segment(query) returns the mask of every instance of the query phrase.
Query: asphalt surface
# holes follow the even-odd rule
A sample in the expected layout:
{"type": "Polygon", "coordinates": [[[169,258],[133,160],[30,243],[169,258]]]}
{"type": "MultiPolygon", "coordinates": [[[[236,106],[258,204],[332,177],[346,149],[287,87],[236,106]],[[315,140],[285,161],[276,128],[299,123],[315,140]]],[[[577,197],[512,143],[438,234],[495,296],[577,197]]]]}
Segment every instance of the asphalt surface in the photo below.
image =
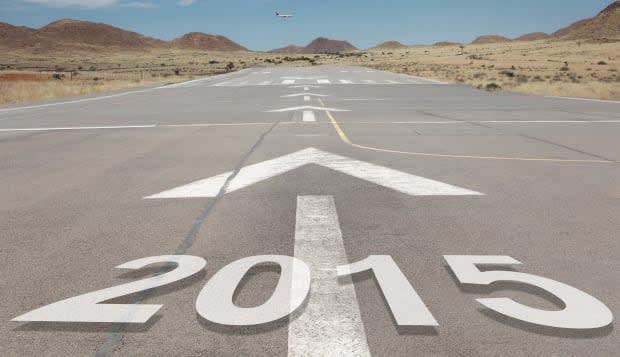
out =
{"type": "MultiPolygon", "coordinates": [[[[326,353],[312,344],[342,339],[340,355],[410,356],[617,356],[620,337],[614,323],[595,329],[552,328],[519,321],[484,308],[476,298],[509,297],[525,305],[546,310],[562,310],[562,303],[544,290],[519,283],[500,283],[489,286],[462,286],[448,267],[443,255],[508,255],[523,264],[504,267],[552,279],[582,290],[604,303],[617,319],[620,314],[620,103],[495,93],[362,68],[252,69],[177,85],[18,107],[0,107],[0,356],[113,355],[117,356],[200,355],[316,355],[326,353]],[[437,327],[398,327],[372,274],[357,275],[341,285],[346,312],[338,311],[338,286],[331,283],[331,270],[311,289],[309,301],[289,318],[256,326],[227,326],[210,322],[195,311],[196,300],[205,283],[223,267],[239,259],[260,255],[300,256],[303,260],[325,258],[327,254],[295,241],[302,235],[310,242],[323,236],[343,242],[326,248],[340,264],[354,263],[372,255],[390,255],[437,321],[437,327]],[[111,301],[163,305],[156,315],[143,324],[75,322],[15,322],[12,318],[66,298],[149,277],[162,269],[160,264],[133,271],[113,268],[136,259],[177,253],[203,257],[207,262],[206,270],[180,282],[111,301]],[[144,198],[227,172],[230,185],[247,173],[243,168],[311,147],[359,162],[365,162],[475,192],[480,195],[412,195],[382,184],[384,175],[371,182],[319,164],[309,164],[226,193],[225,187],[212,197],[144,198]],[[317,204],[306,211],[329,211],[324,225],[298,219],[298,197],[317,204]],[[341,313],[351,319],[350,328],[334,329],[341,313]],[[345,344],[349,335],[357,336],[355,343],[345,344]],[[323,339],[310,338],[329,330],[323,339]]],[[[259,306],[270,298],[279,280],[279,269],[269,266],[252,270],[235,291],[234,304],[245,307],[259,306]]]]}

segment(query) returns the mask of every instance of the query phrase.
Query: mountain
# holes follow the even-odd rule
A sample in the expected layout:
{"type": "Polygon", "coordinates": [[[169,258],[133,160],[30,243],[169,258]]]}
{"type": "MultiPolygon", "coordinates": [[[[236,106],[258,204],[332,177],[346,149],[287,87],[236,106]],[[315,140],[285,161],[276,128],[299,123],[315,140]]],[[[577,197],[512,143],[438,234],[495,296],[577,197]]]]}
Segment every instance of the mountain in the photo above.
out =
{"type": "Polygon", "coordinates": [[[192,32],[171,41],[171,47],[207,51],[248,51],[246,48],[238,44],[223,36],[217,35],[211,35],[199,32],[192,32]]]}
{"type": "Polygon", "coordinates": [[[275,49],[268,52],[273,53],[302,53],[306,54],[321,53],[335,53],[355,51],[358,49],[346,41],[341,41],[328,39],[323,37],[319,37],[306,46],[302,47],[291,45],[283,48],[275,49]]]}
{"type": "Polygon", "coordinates": [[[390,50],[407,48],[408,46],[405,45],[397,41],[386,41],[370,49],[379,50],[390,50]]]}
{"type": "Polygon", "coordinates": [[[510,39],[503,36],[497,35],[482,35],[484,36],[480,36],[474,40],[471,44],[488,44],[495,43],[508,42],[512,41],[510,39]]]}
{"type": "Polygon", "coordinates": [[[78,50],[119,51],[146,51],[158,48],[180,48],[217,51],[248,51],[245,48],[222,36],[217,36],[200,33],[191,33],[169,42],[157,39],[101,23],[97,23],[67,19],[63,19],[51,23],[38,29],[14,26],[6,23],[0,23],[0,49],[7,50],[25,50],[38,53],[43,53],[78,50]]]}
{"type": "Polygon", "coordinates": [[[525,34],[521,36],[514,39],[514,41],[533,41],[547,39],[551,37],[549,34],[542,32],[534,32],[526,34],[525,34]]]}
{"type": "Polygon", "coordinates": [[[588,39],[593,40],[616,39],[620,39],[620,1],[614,1],[595,17],[578,21],[567,27],[561,29],[552,34],[552,37],[561,40],[588,39]]]}

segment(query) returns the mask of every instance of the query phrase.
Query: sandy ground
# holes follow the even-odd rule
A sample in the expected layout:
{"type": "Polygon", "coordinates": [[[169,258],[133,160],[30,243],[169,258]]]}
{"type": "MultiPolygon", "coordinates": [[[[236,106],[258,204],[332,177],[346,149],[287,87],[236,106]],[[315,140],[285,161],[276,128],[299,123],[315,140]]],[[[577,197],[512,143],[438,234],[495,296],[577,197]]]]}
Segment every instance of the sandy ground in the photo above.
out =
{"type": "Polygon", "coordinates": [[[558,42],[543,40],[541,41],[459,46],[416,46],[395,50],[375,50],[333,55],[272,54],[245,52],[224,53],[175,50],[132,53],[59,53],[51,55],[11,52],[0,53],[0,103],[15,103],[100,92],[155,84],[172,83],[243,68],[268,66],[358,65],[457,83],[465,83],[484,90],[501,90],[549,96],[563,96],[620,100],[620,43],[592,43],[573,41],[558,42]],[[14,73],[31,75],[35,78],[15,78],[14,73]]]}

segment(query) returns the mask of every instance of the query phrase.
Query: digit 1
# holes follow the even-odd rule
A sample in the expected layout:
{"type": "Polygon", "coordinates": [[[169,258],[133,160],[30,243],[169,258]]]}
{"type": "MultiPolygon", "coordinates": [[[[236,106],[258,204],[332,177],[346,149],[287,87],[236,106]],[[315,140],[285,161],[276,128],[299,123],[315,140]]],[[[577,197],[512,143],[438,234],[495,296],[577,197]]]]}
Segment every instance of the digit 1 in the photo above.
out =
{"type": "Polygon", "coordinates": [[[351,275],[371,270],[387,302],[393,316],[399,326],[438,326],[437,322],[429,310],[420,297],[411,285],[391,256],[385,255],[372,255],[363,260],[350,264],[337,267],[337,276],[340,277],[351,275]]]}

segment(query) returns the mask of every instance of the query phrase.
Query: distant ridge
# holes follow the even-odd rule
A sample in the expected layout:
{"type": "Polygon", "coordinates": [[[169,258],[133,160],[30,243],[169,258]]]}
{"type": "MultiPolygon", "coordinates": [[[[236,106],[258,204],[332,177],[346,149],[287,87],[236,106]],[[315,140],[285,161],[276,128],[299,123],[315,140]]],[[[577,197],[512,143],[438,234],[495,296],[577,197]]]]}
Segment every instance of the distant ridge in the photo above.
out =
{"type": "Polygon", "coordinates": [[[296,46],[297,45],[290,45],[282,48],[274,49],[267,52],[272,53],[280,53],[289,54],[302,53],[304,49],[304,47],[296,46]]]}
{"type": "Polygon", "coordinates": [[[275,49],[268,52],[275,53],[302,53],[306,54],[311,53],[337,53],[354,51],[359,50],[347,41],[332,40],[324,37],[319,37],[311,42],[311,43],[304,47],[292,45],[283,48],[275,49]]]}
{"type": "Polygon", "coordinates": [[[401,49],[409,47],[397,41],[387,41],[380,44],[370,49],[375,50],[386,50],[401,49]]]}
{"type": "Polygon", "coordinates": [[[482,35],[484,36],[480,36],[470,43],[473,44],[487,44],[496,43],[509,42],[512,40],[511,39],[498,35],[482,35]]]}
{"type": "Polygon", "coordinates": [[[26,50],[38,53],[45,53],[78,50],[98,50],[110,52],[119,51],[146,51],[158,48],[191,48],[199,50],[228,51],[246,51],[247,49],[222,36],[217,36],[200,33],[191,33],[173,41],[169,42],[153,38],[105,24],[69,19],[62,19],[51,23],[38,29],[14,26],[6,23],[0,23],[0,48],[6,50],[26,50]]]}
{"type": "Polygon", "coordinates": [[[439,46],[437,47],[444,46],[459,46],[463,44],[456,42],[445,41],[441,41],[436,43],[432,45],[435,46],[439,46]]]}
{"type": "Polygon", "coordinates": [[[534,41],[538,40],[549,39],[551,36],[549,34],[542,32],[533,32],[531,33],[525,34],[521,36],[514,39],[514,41],[534,41]]]}

